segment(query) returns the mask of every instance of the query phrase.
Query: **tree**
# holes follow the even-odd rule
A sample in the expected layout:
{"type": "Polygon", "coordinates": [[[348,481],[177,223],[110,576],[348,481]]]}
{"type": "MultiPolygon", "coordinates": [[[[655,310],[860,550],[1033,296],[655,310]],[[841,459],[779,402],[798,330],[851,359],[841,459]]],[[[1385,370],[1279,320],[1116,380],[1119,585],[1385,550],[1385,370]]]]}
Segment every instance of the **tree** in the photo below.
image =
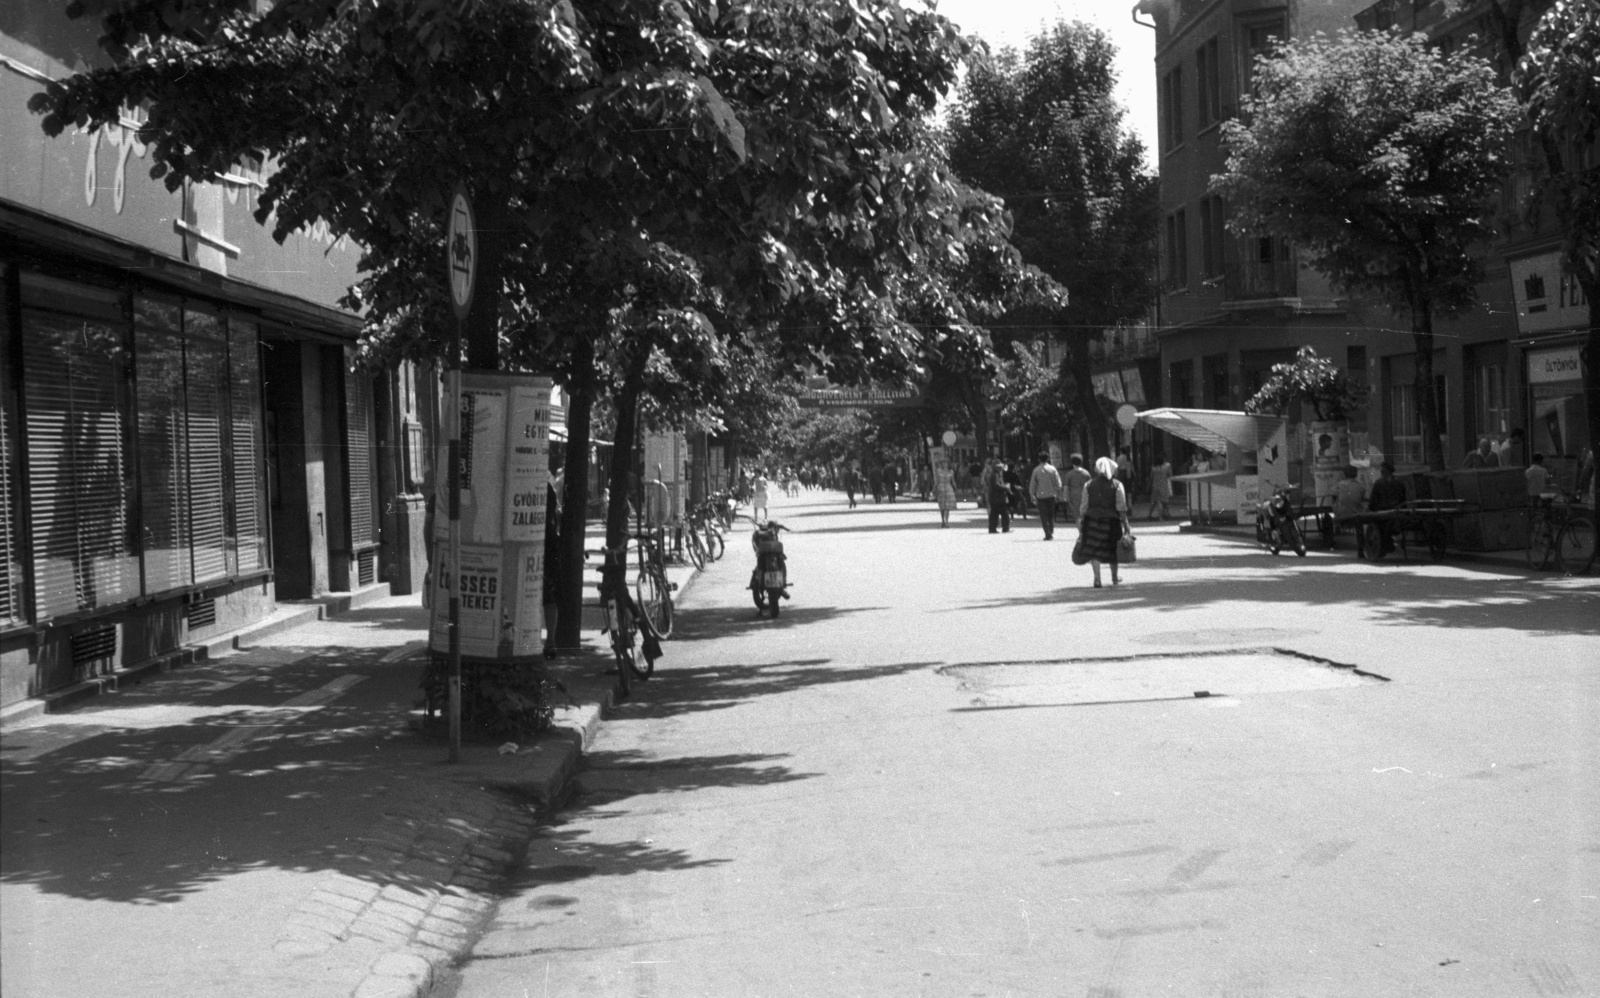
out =
{"type": "Polygon", "coordinates": [[[1069,348],[1063,370],[1076,384],[1080,418],[1084,418],[1095,448],[1108,453],[1106,422],[1096,416],[1088,343],[1106,327],[1142,317],[1154,302],[1154,248],[1159,218],[1158,184],[1144,165],[1144,146],[1122,123],[1124,112],[1114,97],[1114,47],[1102,31],[1079,22],[1058,22],[1030,41],[1024,54],[1008,49],[972,68],[950,116],[950,160],[962,179],[1003,199],[1012,218],[1011,241],[1026,259],[1072,292],[1055,308],[1017,310],[990,328],[1000,339],[1039,340],[1041,327],[1069,348]]]}
{"type": "MultiPolygon", "coordinates": [[[[949,179],[916,158],[917,121],[952,83],[968,45],[946,20],[886,0],[757,0],[737,5],[647,0],[554,0],[477,4],[416,0],[363,4],[337,0],[281,0],[264,11],[241,0],[78,0],[79,12],[102,16],[115,65],[53,84],[31,103],[49,132],[116,122],[125,104],[149,109],[140,136],[169,185],[214,179],[242,159],[269,159],[273,167],[256,214],[279,238],[318,219],[364,246],[367,277],[352,300],[366,310],[371,354],[397,349],[444,355],[443,207],[458,178],[473,190],[481,226],[478,299],[468,326],[466,361],[494,367],[504,355],[549,371],[574,389],[574,415],[609,387],[631,418],[639,393],[659,387],[693,401],[697,373],[718,370],[729,345],[799,302],[828,321],[797,323],[774,358],[786,370],[817,362],[843,377],[904,365],[918,351],[912,327],[886,319],[878,303],[896,272],[923,270],[959,233],[940,207],[949,179]]],[[[568,474],[566,534],[581,544],[584,475],[576,466],[568,474]]],[[[572,457],[585,457],[585,426],[573,426],[572,457]]],[[[626,469],[630,439],[619,439],[618,473],[626,469]]]]}
{"type": "Polygon", "coordinates": [[[1543,155],[1541,195],[1553,201],[1565,234],[1562,250],[1563,265],[1575,276],[1589,304],[1589,332],[1583,353],[1588,432],[1591,447],[1600,447],[1600,317],[1600,141],[1600,75],[1595,66],[1600,49],[1600,8],[1591,2],[1557,0],[1540,19],[1518,61],[1513,80],[1543,155]]]}
{"type": "Polygon", "coordinates": [[[1415,348],[1415,390],[1424,460],[1433,469],[1443,469],[1433,383],[1434,320],[1473,305],[1482,268],[1473,246],[1492,235],[1492,199],[1507,171],[1505,152],[1519,109],[1485,60],[1458,54],[1446,59],[1420,36],[1376,32],[1294,40],[1256,63],[1257,95],[1245,100],[1246,118],[1223,124],[1223,142],[1229,156],[1225,172],[1213,178],[1211,191],[1227,198],[1232,210],[1229,229],[1242,234],[1267,233],[1293,241],[1313,267],[1347,290],[1371,292],[1400,315],[1409,315],[1415,348]]]}

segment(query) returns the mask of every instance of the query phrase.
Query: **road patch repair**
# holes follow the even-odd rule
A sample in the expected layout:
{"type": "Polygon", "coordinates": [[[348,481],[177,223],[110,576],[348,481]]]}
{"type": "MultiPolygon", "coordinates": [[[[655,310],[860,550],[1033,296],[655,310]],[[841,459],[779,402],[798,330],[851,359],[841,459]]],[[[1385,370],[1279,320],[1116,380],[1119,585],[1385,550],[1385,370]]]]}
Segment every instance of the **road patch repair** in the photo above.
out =
{"type": "Polygon", "coordinates": [[[1213,698],[1361,686],[1389,679],[1353,666],[1273,646],[1184,653],[1087,658],[962,663],[940,667],[936,672],[959,680],[962,689],[976,694],[971,705],[956,710],[992,710],[1055,706],[1083,706],[1213,698]]]}

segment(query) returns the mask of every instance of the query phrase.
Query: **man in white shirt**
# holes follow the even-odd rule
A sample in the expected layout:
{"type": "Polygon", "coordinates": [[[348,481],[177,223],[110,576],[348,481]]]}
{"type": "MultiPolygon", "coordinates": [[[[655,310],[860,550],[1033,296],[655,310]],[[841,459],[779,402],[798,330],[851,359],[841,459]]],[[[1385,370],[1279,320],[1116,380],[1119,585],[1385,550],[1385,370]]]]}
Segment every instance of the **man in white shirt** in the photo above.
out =
{"type": "Polygon", "coordinates": [[[1059,472],[1051,462],[1049,452],[1040,452],[1039,463],[1030,475],[1029,492],[1038,509],[1046,540],[1052,540],[1055,521],[1055,505],[1062,495],[1062,482],[1059,472]]]}

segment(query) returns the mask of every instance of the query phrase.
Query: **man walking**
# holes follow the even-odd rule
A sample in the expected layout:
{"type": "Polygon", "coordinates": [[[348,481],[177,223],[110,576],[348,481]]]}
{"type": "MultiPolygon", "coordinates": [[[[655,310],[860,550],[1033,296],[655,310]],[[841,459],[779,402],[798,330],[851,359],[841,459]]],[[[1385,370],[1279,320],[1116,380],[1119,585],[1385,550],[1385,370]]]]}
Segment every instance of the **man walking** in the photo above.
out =
{"type": "Polygon", "coordinates": [[[1009,532],[1011,524],[1010,499],[1009,490],[1004,478],[1006,469],[1004,463],[993,457],[984,473],[983,480],[988,516],[988,533],[1009,532]]]}
{"type": "Polygon", "coordinates": [[[1051,462],[1048,451],[1042,451],[1039,455],[1039,462],[1030,476],[1029,491],[1037,508],[1044,533],[1044,540],[1053,540],[1055,520],[1055,507],[1062,494],[1062,482],[1059,472],[1051,462]]]}
{"type": "Polygon", "coordinates": [[[1151,502],[1148,520],[1155,520],[1159,508],[1161,521],[1166,521],[1169,516],[1169,502],[1172,497],[1172,467],[1167,458],[1163,455],[1160,462],[1151,469],[1151,502]]]}
{"type": "Polygon", "coordinates": [[[1093,476],[1083,467],[1083,459],[1081,454],[1074,453],[1069,458],[1069,468],[1063,477],[1064,492],[1067,509],[1067,518],[1069,522],[1077,522],[1081,513],[1080,507],[1083,488],[1093,476]]]}

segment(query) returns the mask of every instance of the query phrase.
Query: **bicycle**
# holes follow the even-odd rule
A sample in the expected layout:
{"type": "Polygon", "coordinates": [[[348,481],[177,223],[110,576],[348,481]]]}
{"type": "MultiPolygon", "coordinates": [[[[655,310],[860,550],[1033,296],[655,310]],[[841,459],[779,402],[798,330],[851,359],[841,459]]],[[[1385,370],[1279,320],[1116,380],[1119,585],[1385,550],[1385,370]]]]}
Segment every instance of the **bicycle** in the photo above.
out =
{"type": "Polygon", "coordinates": [[[1558,493],[1546,493],[1535,497],[1531,515],[1527,560],[1533,569],[1542,570],[1550,566],[1553,557],[1556,565],[1567,575],[1587,574],[1596,555],[1596,529],[1593,519],[1575,500],[1558,493]]]}
{"type": "Polygon", "coordinates": [[[641,623],[658,639],[670,638],[673,626],[674,609],[671,593],[677,587],[668,581],[665,571],[665,557],[658,538],[650,532],[642,532],[633,536],[637,543],[638,564],[634,584],[634,590],[641,623]]]}
{"type": "Polygon", "coordinates": [[[617,700],[626,699],[631,694],[630,673],[642,680],[648,678],[653,671],[654,659],[659,653],[659,647],[652,649],[648,639],[642,652],[634,647],[640,616],[633,600],[629,595],[625,580],[627,551],[625,543],[622,547],[585,551],[585,555],[598,554],[602,556],[601,580],[598,585],[603,617],[602,633],[608,633],[618,675],[617,700]],[[641,656],[645,663],[640,665],[641,656]]]}
{"type": "Polygon", "coordinates": [[[725,552],[725,542],[716,509],[711,500],[707,500],[689,513],[688,522],[691,535],[698,535],[704,551],[704,560],[709,563],[719,560],[725,552]]]}

